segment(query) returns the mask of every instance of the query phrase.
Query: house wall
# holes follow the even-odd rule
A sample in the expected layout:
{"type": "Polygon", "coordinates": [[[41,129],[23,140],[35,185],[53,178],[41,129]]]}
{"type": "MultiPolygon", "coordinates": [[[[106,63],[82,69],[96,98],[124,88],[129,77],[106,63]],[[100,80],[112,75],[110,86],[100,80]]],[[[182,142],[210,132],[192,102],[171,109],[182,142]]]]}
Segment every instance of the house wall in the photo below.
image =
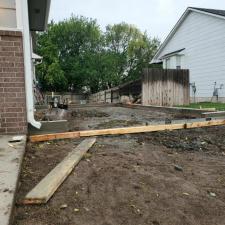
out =
{"type": "Polygon", "coordinates": [[[164,48],[163,48],[158,57],[159,58],[166,54],[180,49],[185,48],[185,56],[182,56],[182,69],[189,69],[190,73],[190,82],[196,82],[197,91],[196,96],[199,97],[212,97],[213,92],[214,88],[214,82],[217,82],[218,86],[221,84],[224,84],[224,88],[219,92],[219,97],[225,97],[225,20],[220,18],[195,12],[190,12],[190,13],[183,22],[164,48]]]}
{"type": "Polygon", "coordinates": [[[16,12],[16,5],[15,0],[0,0],[0,27],[15,28],[17,27],[16,12]]]}
{"type": "Polygon", "coordinates": [[[25,86],[24,67],[23,48],[22,33],[18,31],[0,31],[0,134],[20,134],[27,133],[26,106],[25,86]]]}

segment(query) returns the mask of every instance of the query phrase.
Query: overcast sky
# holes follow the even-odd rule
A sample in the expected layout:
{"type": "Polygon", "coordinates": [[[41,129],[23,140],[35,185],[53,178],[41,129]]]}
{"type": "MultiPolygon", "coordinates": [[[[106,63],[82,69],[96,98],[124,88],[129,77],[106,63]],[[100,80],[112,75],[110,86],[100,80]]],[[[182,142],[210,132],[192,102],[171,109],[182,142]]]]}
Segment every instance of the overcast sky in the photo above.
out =
{"type": "Polygon", "coordinates": [[[52,0],[51,3],[50,19],[57,21],[70,17],[72,13],[76,15],[81,15],[93,18],[97,20],[103,30],[107,24],[113,24],[121,22],[125,22],[136,25],[138,27],[143,31],[147,31],[149,35],[157,37],[162,41],[170,31],[184,11],[188,6],[221,9],[225,10],[225,0],[62,0],[52,0]]]}

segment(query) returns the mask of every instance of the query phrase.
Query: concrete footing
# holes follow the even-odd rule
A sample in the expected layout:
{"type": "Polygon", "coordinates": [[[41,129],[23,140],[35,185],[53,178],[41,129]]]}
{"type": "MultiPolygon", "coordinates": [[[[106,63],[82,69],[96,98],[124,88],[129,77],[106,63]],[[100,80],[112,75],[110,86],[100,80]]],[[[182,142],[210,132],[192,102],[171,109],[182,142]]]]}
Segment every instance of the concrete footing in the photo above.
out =
{"type": "Polygon", "coordinates": [[[60,120],[56,121],[41,121],[42,126],[41,127],[40,129],[37,129],[31,126],[29,126],[29,134],[32,135],[45,134],[52,133],[67,132],[68,130],[68,121],[66,120],[60,120]]]}

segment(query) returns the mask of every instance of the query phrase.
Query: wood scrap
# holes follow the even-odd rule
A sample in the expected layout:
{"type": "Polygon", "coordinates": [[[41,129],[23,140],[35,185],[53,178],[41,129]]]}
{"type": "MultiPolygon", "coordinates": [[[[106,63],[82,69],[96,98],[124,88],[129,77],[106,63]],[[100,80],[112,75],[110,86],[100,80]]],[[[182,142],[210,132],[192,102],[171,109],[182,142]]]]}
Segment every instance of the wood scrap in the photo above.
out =
{"type": "Polygon", "coordinates": [[[46,176],[25,196],[25,198],[22,203],[25,204],[40,204],[47,203],[48,201],[52,196],[58,188],[68,176],[74,168],[80,161],[84,155],[93,145],[96,141],[96,138],[90,138],[83,141],[71,152],[64,159],[61,163],[60,163],[46,176]]]}
{"type": "Polygon", "coordinates": [[[159,131],[169,130],[186,129],[212,126],[225,125],[225,120],[212,120],[210,121],[196,122],[188,123],[176,124],[154,125],[141,126],[135,127],[113,128],[109,129],[93,130],[84,131],[68,132],[56,134],[38,135],[30,136],[30,141],[33,142],[37,142],[53,140],[58,139],[67,139],[72,138],[87,137],[105,135],[117,135],[124,134],[141,133],[159,131]]]}

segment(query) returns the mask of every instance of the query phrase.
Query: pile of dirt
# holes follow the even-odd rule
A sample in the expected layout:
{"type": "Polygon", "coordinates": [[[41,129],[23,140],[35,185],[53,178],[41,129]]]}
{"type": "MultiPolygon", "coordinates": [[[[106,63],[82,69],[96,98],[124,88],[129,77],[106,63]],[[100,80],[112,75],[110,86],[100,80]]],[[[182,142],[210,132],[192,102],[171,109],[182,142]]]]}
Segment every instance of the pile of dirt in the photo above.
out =
{"type": "Polygon", "coordinates": [[[211,127],[207,128],[199,128],[194,130],[194,135],[192,129],[184,130],[165,131],[159,132],[141,134],[137,135],[139,143],[151,143],[157,145],[162,145],[168,148],[173,149],[184,151],[211,151],[212,153],[216,153],[225,151],[225,131],[225,127],[214,128],[211,127]],[[218,134],[214,131],[218,129],[218,134]],[[224,132],[220,132],[223,130],[224,132]]]}
{"type": "Polygon", "coordinates": [[[77,110],[73,110],[71,113],[71,116],[74,117],[79,118],[83,118],[88,117],[86,118],[99,117],[109,117],[110,115],[104,112],[101,112],[94,109],[90,111],[91,110],[87,110],[75,109],[77,110]]]}

